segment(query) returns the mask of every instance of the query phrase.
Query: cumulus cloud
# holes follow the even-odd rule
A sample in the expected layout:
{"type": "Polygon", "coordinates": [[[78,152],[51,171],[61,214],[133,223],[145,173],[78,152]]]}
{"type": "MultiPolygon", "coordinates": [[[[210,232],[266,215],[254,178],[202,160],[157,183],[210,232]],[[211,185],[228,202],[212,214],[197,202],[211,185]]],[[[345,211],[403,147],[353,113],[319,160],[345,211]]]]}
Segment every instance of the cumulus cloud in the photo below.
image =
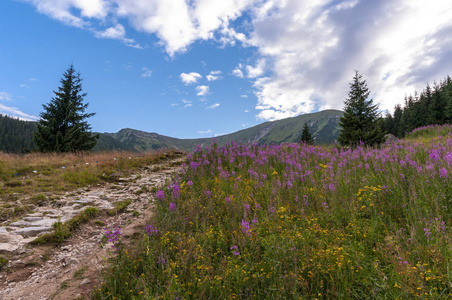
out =
{"type": "Polygon", "coordinates": [[[6,105],[2,103],[8,102],[12,102],[14,101],[11,94],[6,92],[0,92],[0,114],[7,115],[21,120],[30,121],[37,121],[38,117],[24,113],[19,108],[6,105]]]}
{"type": "Polygon", "coordinates": [[[209,86],[203,85],[201,85],[196,87],[196,88],[197,93],[198,91],[197,96],[205,96],[209,94],[209,86]]]}
{"type": "Polygon", "coordinates": [[[244,75],[242,70],[244,66],[241,64],[239,64],[232,72],[233,75],[240,78],[244,78],[244,75]]]}
{"type": "Polygon", "coordinates": [[[245,94],[243,94],[239,97],[243,98],[247,98],[249,97],[245,94]]]}
{"type": "Polygon", "coordinates": [[[180,76],[181,81],[186,85],[193,84],[191,83],[195,83],[202,77],[199,73],[193,72],[189,72],[191,73],[181,73],[180,76]]]}
{"type": "Polygon", "coordinates": [[[246,36],[242,33],[236,31],[230,24],[256,3],[260,3],[263,0],[234,0],[230,1],[218,0],[197,0],[193,1],[179,0],[156,0],[152,1],[144,0],[131,1],[127,0],[21,0],[33,4],[40,12],[71,26],[87,29],[96,28],[95,32],[102,32],[98,35],[123,40],[122,30],[117,23],[117,19],[126,19],[130,25],[139,31],[155,34],[160,40],[167,53],[171,56],[178,52],[184,52],[194,41],[214,39],[223,45],[234,45],[236,41],[246,41],[246,36]],[[97,28],[109,22],[115,25],[103,31],[97,28]]]}
{"type": "Polygon", "coordinates": [[[97,38],[114,39],[120,40],[122,42],[128,46],[135,48],[142,49],[143,47],[134,40],[129,38],[126,38],[126,32],[122,24],[117,24],[113,27],[110,27],[102,31],[99,31],[93,30],[94,33],[97,38]]]}
{"type": "Polygon", "coordinates": [[[214,104],[206,108],[207,109],[214,109],[220,106],[220,104],[218,103],[214,103],[214,104]]]}
{"type": "Polygon", "coordinates": [[[141,76],[145,78],[151,77],[152,75],[152,70],[150,70],[146,67],[142,68],[142,70],[143,72],[141,76]]]}
{"type": "MultiPolygon", "coordinates": [[[[256,78],[254,82],[255,93],[258,99],[256,109],[260,111],[257,117],[266,120],[274,120],[326,108],[342,109],[355,69],[359,70],[367,80],[368,86],[374,94],[374,101],[380,104],[381,109],[392,109],[395,103],[402,102],[405,94],[422,89],[427,81],[440,80],[449,72],[446,68],[452,63],[451,37],[445,33],[452,31],[452,2],[435,0],[430,3],[420,1],[398,0],[329,2],[314,0],[299,1],[295,0],[286,1],[267,1],[265,5],[255,9],[255,17],[252,21],[253,29],[249,43],[257,47],[261,57],[271,62],[270,71],[266,78],[256,78]]],[[[247,76],[260,73],[246,66],[247,76]]]]}
{"type": "MultiPolygon", "coordinates": [[[[338,1],[324,0],[192,0],[152,0],[22,0],[35,6],[38,11],[66,24],[91,31],[99,38],[116,39],[132,47],[141,47],[138,43],[128,37],[125,29],[118,20],[124,21],[136,30],[157,35],[161,45],[170,56],[186,51],[195,41],[212,40],[222,45],[234,45],[238,42],[256,49],[253,54],[256,64],[239,64],[231,73],[238,78],[246,77],[252,80],[257,101],[258,118],[269,120],[291,116],[324,108],[342,109],[355,68],[362,73],[374,95],[374,101],[380,104],[381,109],[392,109],[395,103],[402,102],[405,94],[423,89],[426,83],[441,79],[450,72],[452,61],[452,2],[441,0],[422,1],[402,0],[387,0],[371,1],[349,0],[338,1]]],[[[185,84],[195,83],[202,77],[200,76],[188,80],[185,84]]],[[[210,73],[206,79],[212,81],[216,75],[210,73]]]]}
{"type": "Polygon", "coordinates": [[[219,76],[222,72],[218,70],[216,71],[211,71],[206,77],[208,81],[213,81],[221,79],[223,77],[219,76]]]}
{"type": "Polygon", "coordinates": [[[259,59],[259,60],[255,66],[249,65],[246,66],[247,74],[247,78],[255,78],[260,76],[264,73],[265,65],[266,64],[265,59],[259,59]]]}

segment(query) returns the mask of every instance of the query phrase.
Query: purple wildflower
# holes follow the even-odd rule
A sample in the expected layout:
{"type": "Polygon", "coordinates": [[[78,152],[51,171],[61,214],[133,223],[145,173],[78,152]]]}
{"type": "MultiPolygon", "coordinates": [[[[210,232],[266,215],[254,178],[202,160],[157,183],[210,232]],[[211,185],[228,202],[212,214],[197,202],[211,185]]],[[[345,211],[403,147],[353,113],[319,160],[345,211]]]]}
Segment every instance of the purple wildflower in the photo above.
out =
{"type": "Polygon", "coordinates": [[[242,228],[243,233],[249,233],[250,231],[250,227],[249,222],[244,220],[243,218],[242,220],[242,224],[241,222],[242,228]]]}
{"type": "Polygon", "coordinates": [[[165,196],[164,191],[160,190],[161,191],[157,191],[156,196],[157,200],[161,201],[161,200],[165,199],[165,196]]]}
{"type": "Polygon", "coordinates": [[[180,189],[178,184],[176,183],[174,183],[172,187],[172,190],[173,196],[175,199],[179,198],[180,194],[180,189]]]}
{"type": "Polygon", "coordinates": [[[116,252],[120,250],[121,241],[120,240],[120,236],[122,236],[121,230],[118,225],[116,228],[113,232],[113,230],[109,231],[110,230],[105,230],[104,234],[107,238],[108,242],[109,242],[113,243],[112,248],[116,248],[116,252]]]}
{"type": "Polygon", "coordinates": [[[439,170],[440,177],[442,177],[447,178],[448,176],[447,177],[448,171],[446,170],[447,169],[443,167],[443,168],[439,170]]]}
{"type": "Polygon", "coordinates": [[[146,225],[146,232],[147,236],[156,235],[157,235],[158,231],[156,227],[154,225],[154,227],[150,225],[146,225]]]}
{"type": "Polygon", "coordinates": [[[169,209],[172,210],[176,211],[177,209],[176,203],[170,202],[170,204],[169,209]]]}

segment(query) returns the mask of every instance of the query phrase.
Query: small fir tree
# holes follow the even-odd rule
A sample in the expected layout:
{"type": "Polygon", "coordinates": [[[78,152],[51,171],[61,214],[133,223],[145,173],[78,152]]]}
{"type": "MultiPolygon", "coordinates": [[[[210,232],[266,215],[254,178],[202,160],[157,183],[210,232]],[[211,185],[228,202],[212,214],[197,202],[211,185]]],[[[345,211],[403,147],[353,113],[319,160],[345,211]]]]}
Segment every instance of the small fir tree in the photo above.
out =
{"type": "Polygon", "coordinates": [[[305,121],[304,125],[300,141],[301,143],[305,143],[313,146],[314,140],[309,130],[308,125],[305,121]]]}
{"type": "Polygon", "coordinates": [[[350,89],[348,97],[345,101],[344,113],[339,122],[341,129],[338,139],[341,145],[348,145],[353,147],[357,145],[361,142],[368,146],[372,146],[380,144],[385,141],[385,136],[381,129],[382,118],[378,112],[378,106],[373,104],[373,100],[369,98],[370,93],[365,80],[362,80],[362,75],[360,75],[358,71],[355,71],[355,75],[351,84],[350,82],[350,89]]]}
{"type": "Polygon", "coordinates": [[[44,152],[70,152],[91,150],[95,145],[99,135],[93,136],[91,132],[91,126],[87,123],[86,119],[94,115],[96,113],[84,113],[88,106],[82,102],[87,93],[82,93],[82,87],[80,74],[75,72],[73,65],[71,64],[64,74],[57,92],[54,91],[55,97],[52,98],[49,104],[42,106],[46,110],[39,114],[41,118],[37,125],[37,130],[33,136],[33,140],[39,151],[44,152]]]}

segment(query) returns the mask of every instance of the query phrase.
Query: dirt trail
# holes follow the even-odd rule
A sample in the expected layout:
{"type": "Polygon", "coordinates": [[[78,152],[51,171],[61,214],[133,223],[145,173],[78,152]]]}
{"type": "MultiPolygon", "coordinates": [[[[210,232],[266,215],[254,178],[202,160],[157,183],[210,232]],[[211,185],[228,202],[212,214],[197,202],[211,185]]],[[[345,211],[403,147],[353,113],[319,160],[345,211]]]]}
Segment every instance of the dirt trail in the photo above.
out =
{"type": "Polygon", "coordinates": [[[23,245],[24,240],[16,241],[18,245],[10,244],[14,249],[14,258],[10,260],[7,267],[0,271],[0,299],[8,300],[33,299],[89,299],[90,292],[94,286],[99,283],[99,275],[111,249],[111,244],[103,244],[104,229],[114,229],[118,224],[122,229],[123,236],[125,240],[136,232],[143,232],[146,224],[153,212],[153,196],[150,192],[151,187],[163,185],[179,167],[174,167],[174,162],[180,162],[180,159],[165,162],[164,165],[159,165],[159,171],[154,171],[155,165],[140,171],[127,178],[121,178],[119,182],[92,187],[79,190],[77,194],[69,193],[61,199],[61,203],[72,204],[71,208],[79,208],[80,199],[85,200],[88,205],[99,205],[107,209],[109,204],[131,198],[132,202],[125,211],[114,216],[105,216],[96,218],[99,222],[89,222],[73,233],[71,238],[58,247],[46,246],[35,246],[23,245]]]}

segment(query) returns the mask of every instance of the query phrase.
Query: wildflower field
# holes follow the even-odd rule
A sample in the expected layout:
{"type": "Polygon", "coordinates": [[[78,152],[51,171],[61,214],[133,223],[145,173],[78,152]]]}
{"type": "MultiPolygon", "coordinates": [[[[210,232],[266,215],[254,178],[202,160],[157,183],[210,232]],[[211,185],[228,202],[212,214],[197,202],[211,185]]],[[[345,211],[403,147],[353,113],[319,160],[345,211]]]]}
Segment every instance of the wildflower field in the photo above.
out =
{"type": "Polygon", "coordinates": [[[121,244],[121,228],[106,232],[115,247],[101,283],[93,292],[94,299],[349,299],[410,299],[414,298],[443,299],[452,297],[452,134],[452,125],[423,127],[408,135],[407,139],[375,149],[361,147],[348,149],[291,144],[273,146],[239,145],[232,143],[220,148],[214,144],[189,154],[182,170],[163,189],[156,192],[155,214],[132,247],[121,244]]]}

